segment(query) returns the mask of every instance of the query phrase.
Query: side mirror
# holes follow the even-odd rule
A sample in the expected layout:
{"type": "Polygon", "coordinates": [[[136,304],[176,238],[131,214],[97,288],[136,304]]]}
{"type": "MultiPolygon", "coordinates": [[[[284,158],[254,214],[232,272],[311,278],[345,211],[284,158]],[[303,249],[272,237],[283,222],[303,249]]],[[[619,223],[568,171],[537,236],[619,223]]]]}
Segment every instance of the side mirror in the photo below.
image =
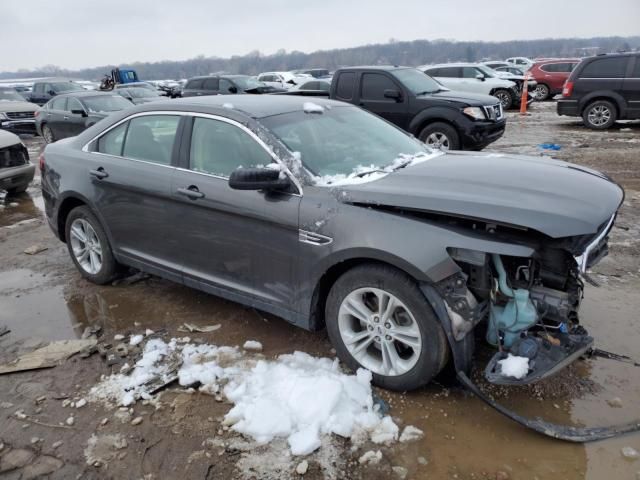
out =
{"type": "Polygon", "coordinates": [[[393,89],[385,89],[383,94],[385,98],[388,98],[393,99],[397,101],[401,100],[402,96],[401,92],[397,90],[393,89]]]}
{"type": "Polygon", "coordinates": [[[228,89],[229,92],[235,94],[239,93],[238,92],[238,90],[236,86],[230,86],[228,89]]]}
{"type": "Polygon", "coordinates": [[[485,81],[485,76],[483,74],[479,73],[478,73],[475,78],[481,81],[485,81]]]}
{"type": "Polygon", "coordinates": [[[289,187],[291,182],[288,177],[280,178],[280,170],[268,168],[238,168],[231,173],[228,181],[230,188],[238,190],[264,190],[268,191],[281,190],[285,190],[289,187]]]}
{"type": "Polygon", "coordinates": [[[79,109],[73,109],[75,110],[71,110],[71,113],[75,115],[79,115],[83,117],[87,117],[88,115],[86,111],[79,109]]]}
{"type": "Polygon", "coordinates": [[[53,96],[57,95],[56,94],[54,90],[50,90],[46,93],[48,93],[48,95],[53,96]]]}

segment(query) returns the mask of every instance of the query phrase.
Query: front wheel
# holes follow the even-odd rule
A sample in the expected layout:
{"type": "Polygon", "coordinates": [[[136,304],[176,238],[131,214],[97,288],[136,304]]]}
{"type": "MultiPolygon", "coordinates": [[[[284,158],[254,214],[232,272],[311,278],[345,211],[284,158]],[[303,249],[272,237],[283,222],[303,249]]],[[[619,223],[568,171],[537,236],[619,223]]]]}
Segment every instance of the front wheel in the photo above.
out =
{"type": "Polygon", "coordinates": [[[414,281],[404,273],[391,267],[375,265],[364,265],[350,270],[338,279],[330,291],[326,306],[326,320],[329,337],[340,359],[351,369],[364,368],[372,372],[374,384],[385,388],[401,391],[414,389],[426,384],[441,371],[446,363],[448,351],[444,332],[430,306],[414,281]]]}
{"type": "Polygon", "coordinates": [[[615,123],[617,116],[617,112],[615,106],[610,102],[602,100],[598,100],[588,105],[583,112],[583,121],[586,126],[592,129],[600,130],[609,128],[615,123]]]}
{"type": "Polygon", "coordinates": [[[507,110],[512,107],[513,101],[513,97],[512,93],[507,90],[502,89],[495,92],[493,96],[498,99],[503,109],[503,110],[507,110]]]}
{"type": "Polygon", "coordinates": [[[440,122],[435,122],[428,125],[419,133],[418,138],[427,145],[432,148],[439,149],[444,151],[453,150],[459,150],[461,146],[458,134],[454,127],[446,123],[440,122]]]}
{"type": "Polygon", "coordinates": [[[97,284],[105,284],[110,282],[118,275],[119,265],[116,261],[104,229],[97,218],[88,207],[82,206],[74,208],[68,215],[65,226],[65,237],[70,256],[83,277],[97,284]]]}

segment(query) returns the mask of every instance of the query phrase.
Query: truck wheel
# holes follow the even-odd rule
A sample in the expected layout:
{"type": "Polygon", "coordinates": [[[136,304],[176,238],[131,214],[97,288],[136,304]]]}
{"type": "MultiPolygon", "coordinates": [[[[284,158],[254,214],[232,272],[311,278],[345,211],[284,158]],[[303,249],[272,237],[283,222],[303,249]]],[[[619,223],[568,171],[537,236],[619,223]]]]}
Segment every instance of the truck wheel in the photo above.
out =
{"type": "Polygon", "coordinates": [[[117,275],[120,268],[114,257],[106,234],[97,217],[84,205],[73,209],[67,217],[65,225],[65,236],[68,250],[72,259],[82,276],[94,283],[102,285],[111,282],[117,275]]]}
{"type": "Polygon", "coordinates": [[[45,141],[47,144],[54,143],[56,140],[52,131],[49,126],[45,124],[45,125],[42,126],[42,131],[43,137],[45,141]]]}
{"type": "Polygon", "coordinates": [[[445,151],[452,150],[456,150],[460,149],[460,143],[458,134],[454,127],[446,123],[440,122],[435,122],[426,126],[420,133],[418,137],[424,143],[433,148],[445,151]]]}
{"type": "Polygon", "coordinates": [[[592,129],[600,130],[609,128],[613,125],[617,118],[617,112],[615,106],[610,102],[603,100],[597,100],[588,105],[583,112],[583,121],[586,126],[592,129]]]}
{"type": "Polygon", "coordinates": [[[547,99],[549,97],[550,91],[549,87],[547,85],[540,83],[538,83],[535,88],[533,92],[533,94],[534,98],[538,101],[543,101],[547,99]]]}
{"type": "Polygon", "coordinates": [[[500,102],[502,106],[503,110],[507,110],[512,107],[513,101],[513,97],[512,93],[505,89],[501,89],[494,92],[493,96],[497,98],[500,102]]]}
{"type": "Polygon", "coordinates": [[[326,305],[326,320],[329,337],[340,359],[353,371],[363,367],[373,373],[373,383],[384,388],[401,391],[415,389],[426,384],[444,368],[448,357],[448,349],[444,332],[430,306],[414,281],[406,274],[391,267],[380,265],[362,265],[347,272],[336,281],[329,294],[326,305]]]}

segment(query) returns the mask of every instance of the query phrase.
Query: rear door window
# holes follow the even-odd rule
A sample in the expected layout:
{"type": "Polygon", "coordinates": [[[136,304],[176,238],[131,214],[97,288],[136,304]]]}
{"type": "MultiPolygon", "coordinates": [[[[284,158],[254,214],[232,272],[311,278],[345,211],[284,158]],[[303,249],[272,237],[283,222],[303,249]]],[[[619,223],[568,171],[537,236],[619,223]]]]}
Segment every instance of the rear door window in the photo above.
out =
{"type": "Polygon", "coordinates": [[[204,79],[197,79],[193,80],[190,80],[187,84],[185,88],[186,89],[201,89],[204,81],[204,79]]]}
{"type": "Polygon", "coordinates": [[[180,118],[178,115],[149,115],[134,118],[129,121],[129,127],[127,132],[123,149],[123,156],[128,158],[147,161],[160,164],[167,165],[171,164],[171,159],[173,147],[180,118]]]}
{"type": "Polygon", "coordinates": [[[215,91],[218,91],[219,87],[219,80],[216,76],[216,78],[209,78],[205,80],[204,80],[202,89],[206,90],[215,91]]]}
{"type": "Polygon", "coordinates": [[[601,58],[593,60],[585,66],[580,74],[580,78],[624,78],[626,72],[627,64],[629,57],[612,57],[608,58],[601,58]]]}
{"type": "Polygon", "coordinates": [[[462,78],[462,68],[460,67],[440,67],[439,71],[437,76],[441,77],[452,78],[462,78]]]}
{"type": "Polygon", "coordinates": [[[100,153],[117,156],[122,156],[122,148],[124,144],[124,140],[128,125],[129,122],[125,122],[111,130],[98,139],[96,150],[100,153]]]}
{"type": "Polygon", "coordinates": [[[356,77],[354,72],[343,72],[338,77],[336,89],[336,97],[341,99],[348,100],[352,100],[355,87],[355,79],[356,77]]]}
{"type": "Polygon", "coordinates": [[[205,118],[195,118],[193,125],[190,152],[190,169],[196,171],[224,177],[229,177],[232,172],[240,167],[246,168],[267,165],[274,162],[270,154],[247,133],[238,127],[223,121],[205,118]]]}
{"type": "Polygon", "coordinates": [[[384,91],[389,89],[393,90],[397,90],[397,86],[395,84],[390,78],[383,74],[375,73],[364,73],[362,76],[361,99],[366,100],[383,101],[394,102],[397,100],[384,97],[384,91]]]}
{"type": "Polygon", "coordinates": [[[58,97],[53,99],[50,105],[50,110],[64,111],[66,110],[67,98],[65,97],[58,97]]]}
{"type": "Polygon", "coordinates": [[[480,75],[484,76],[484,74],[474,67],[462,67],[462,78],[467,78],[474,79],[478,76],[480,75]]]}

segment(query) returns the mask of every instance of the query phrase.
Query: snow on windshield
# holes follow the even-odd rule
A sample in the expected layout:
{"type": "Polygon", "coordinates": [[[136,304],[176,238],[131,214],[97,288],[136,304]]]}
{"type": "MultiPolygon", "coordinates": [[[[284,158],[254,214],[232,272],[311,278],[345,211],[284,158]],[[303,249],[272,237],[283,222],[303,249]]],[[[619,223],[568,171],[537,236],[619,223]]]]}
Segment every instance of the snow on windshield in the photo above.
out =
{"type": "Polygon", "coordinates": [[[430,152],[420,152],[413,154],[401,154],[390,164],[381,168],[377,168],[373,165],[368,167],[364,166],[359,166],[351,173],[347,175],[343,174],[319,176],[314,177],[316,186],[337,186],[359,184],[370,182],[384,177],[398,168],[404,168],[441,156],[444,152],[437,150],[430,152]]]}

